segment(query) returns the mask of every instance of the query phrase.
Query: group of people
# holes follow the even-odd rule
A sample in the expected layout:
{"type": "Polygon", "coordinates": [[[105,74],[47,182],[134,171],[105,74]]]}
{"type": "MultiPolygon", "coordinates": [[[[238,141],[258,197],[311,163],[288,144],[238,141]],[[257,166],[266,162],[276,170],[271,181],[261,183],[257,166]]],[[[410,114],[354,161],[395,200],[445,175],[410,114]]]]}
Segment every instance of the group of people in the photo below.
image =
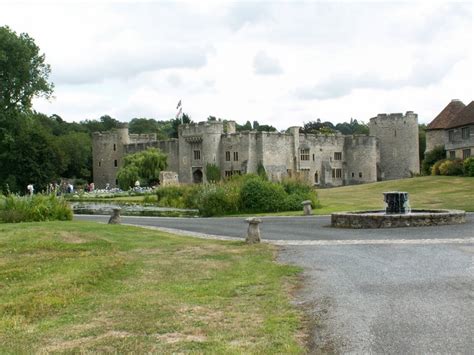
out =
{"type": "MultiPolygon", "coordinates": [[[[71,182],[62,182],[61,184],[54,182],[51,183],[47,185],[46,193],[49,194],[54,194],[58,196],[62,194],[66,194],[75,193],[74,186],[71,182]]],[[[35,188],[34,190],[34,186],[32,183],[28,184],[26,188],[27,192],[27,195],[31,196],[34,194],[35,188]]],[[[90,192],[94,191],[95,187],[93,182],[89,184],[86,184],[86,188],[85,186],[86,191],[90,192]]]]}

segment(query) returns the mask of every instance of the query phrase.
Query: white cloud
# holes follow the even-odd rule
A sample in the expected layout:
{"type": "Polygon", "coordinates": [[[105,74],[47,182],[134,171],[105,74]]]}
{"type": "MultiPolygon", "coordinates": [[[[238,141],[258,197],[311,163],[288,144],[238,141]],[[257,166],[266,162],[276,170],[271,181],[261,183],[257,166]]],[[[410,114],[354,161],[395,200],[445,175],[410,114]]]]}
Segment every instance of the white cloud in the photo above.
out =
{"type": "Polygon", "coordinates": [[[79,120],[109,114],[121,120],[128,120],[134,117],[152,117],[164,120],[174,116],[177,101],[182,98],[185,111],[196,120],[203,120],[209,115],[242,121],[255,120],[282,128],[318,118],[338,122],[352,118],[366,120],[380,112],[412,110],[419,113],[420,121],[429,121],[454,97],[470,103],[473,92],[473,17],[471,4],[454,2],[283,2],[277,1],[226,3],[200,1],[196,2],[103,2],[75,3],[71,5],[60,3],[11,2],[0,8],[0,23],[8,25],[18,32],[28,32],[46,55],[46,61],[51,64],[56,99],[51,102],[35,99],[35,109],[49,114],[56,113],[68,120],[79,120]]]}
{"type": "Polygon", "coordinates": [[[259,51],[255,56],[253,62],[255,74],[270,75],[281,74],[283,71],[277,59],[269,57],[264,51],[259,51]]]}

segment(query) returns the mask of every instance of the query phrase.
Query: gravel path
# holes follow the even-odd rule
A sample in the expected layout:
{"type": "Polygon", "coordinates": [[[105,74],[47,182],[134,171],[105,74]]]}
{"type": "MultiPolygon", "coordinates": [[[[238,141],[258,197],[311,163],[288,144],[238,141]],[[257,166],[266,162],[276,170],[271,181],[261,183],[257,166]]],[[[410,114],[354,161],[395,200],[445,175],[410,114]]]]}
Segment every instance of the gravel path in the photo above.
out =
{"type": "MultiPolygon", "coordinates": [[[[472,354],[474,346],[474,214],[467,214],[467,224],[450,226],[365,230],[329,229],[329,217],[264,217],[261,226],[262,236],[268,242],[282,245],[278,261],[304,267],[304,286],[296,297],[296,302],[305,308],[312,320],[313,325],[310,346],[311,352],[366,353],[453,353],[472,354]]],[[[171,231],[178,229],[185,234],[191,232],[198,236],[216,235],[241,238],[245,235],[246,225],[243,218],[210,218],[206,219],[180,218],[123,217],[124,223],[163,228],[171,231]]],[[[76,219],[106,221],[108,216],[75,216],[76,219]]]]}

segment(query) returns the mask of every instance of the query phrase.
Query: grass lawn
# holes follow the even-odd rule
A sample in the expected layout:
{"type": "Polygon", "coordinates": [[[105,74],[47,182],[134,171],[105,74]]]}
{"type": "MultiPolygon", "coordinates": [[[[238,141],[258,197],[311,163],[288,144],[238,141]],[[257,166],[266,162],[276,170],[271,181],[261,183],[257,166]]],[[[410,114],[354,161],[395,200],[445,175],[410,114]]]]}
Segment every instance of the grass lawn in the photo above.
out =
{"type": "Polygon", "coordinates": [[[240,242],[220,242],[173,236],[169,234],[133,227],[80,222],[75,222],[0,224],[0,353],[33,352],[77,352],[81,351],[152,352],[275,353],[302,353],[303,321],[302,313],[289,304],[289,293],[297,285],[299,268],[274,263],[275,248],[265,244],[248,246],[240,242]]]}
{"type": "Polygon", "coordinates": [[[318,190],[318,196],[323,207],[314,211],[318,214],[327,214],[338,211],[348,211],[370,209],[384,209],[383,197],[382,193],[388,191],[405,191],[409,193],[410,202],[411,208],[432,208],[459,209],[474,212],[474,177],[427,176],[408,179],[395,180],[359,185],[318,190]]]}

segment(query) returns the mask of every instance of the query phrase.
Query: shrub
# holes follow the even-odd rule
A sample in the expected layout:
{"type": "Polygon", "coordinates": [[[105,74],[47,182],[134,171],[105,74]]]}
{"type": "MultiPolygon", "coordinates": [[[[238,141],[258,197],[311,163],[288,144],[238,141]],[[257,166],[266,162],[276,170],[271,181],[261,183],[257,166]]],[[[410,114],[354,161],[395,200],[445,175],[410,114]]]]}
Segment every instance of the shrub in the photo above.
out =
{"type": "Polygon", "coordinates": [[[72,220],[73,214],[71,209],[67,202],[63,198],[57,197],[54,195],[36,195],[31,197],[27,196],[22,197],[15,195],[4,196],[0,194],[0,222],[9,223],[40,221],[63,220],[72,220]]]}
{"type": "Polygon", "coordinates": [[[257,175],[261,177],[262,179],[267,180],[268,180],[268,177],[265,169],[262,162],[259,162],[257,166],[257,175]]]}
{"type": "Polygon", "coordinates": [[[315,208],[319,207],[319,202],[317,198],[317,194],[313,187],[309,185],[306,181],[295,178],[290,178],[283,181],[282,185],[285,191],[288,195],[286,202],[285,210],[298,210],[302,208],[302,202],[309,199],[312,203],[312,207],[315,208]]]}
{"type": "Polygon", "coordinates": [[[221,180],[221,175],[219,167],[217,165],[208,163],[206,166],[206,176],[208,181],[211,182],[217,182],[221,180]]]}
{"type": "Polygon", "coordinates": [[[441,175],[439,168],[441,164],[445,162],[448,159],[442,159],[444,160],[440,160],[435,163],[434,164],[431,168],[431,175],[441,175]]]}
{"type": "Polygon", "coordinates": [[[206,217],[213,216],[217,216],[232,213],[236,213],[238,210],[238,198],[237,200],[232,196],[228,194],[228,190],[226,185],[222,184],[212,184],[203,186],[198,196],[200,202],[198,208],[201,215],[206,217]]]}
{"type": "Polygon", "coordinates": [[[425,157],[422,163],[422,173],[426,175],[440,175],[438,174],[433,174],[433,170],[432,170],[435,163],[441,160],[444,160],[446,156],[446,152],[444,148],[444,146],[438,146],[433,149],[433,150],[426,152],[425,157]]]}
{"type": "Polygon", "coordinates": [[[200,185],[170,185],[172,186],[159,187],[156,192],[157,196],[158,205],[163,207],[186,208],[197,208],[197,195],[200,189],[200,185]]]}
{"type": "Polygon", "coordinates": [[[474,157],[470,157],[470,158],[465,159],[463,165],[464,174],[468,176],[474,177],[474,157]]]}
{"type": "Polygon", "coordinates": [[[442,162],[439,166],[439,169],[440,175],[451,176],[456,176],[463,175],[463,164],[462,160],[458,159],[453,159],[455,160],[446,160],[442,162]]]}
{"type": "Polygon", "coordinates": [[[264,180],[259,177],[255,177],[257,178],[249,179],[242,184],[240,195],[240,201],[243,210],[249,212],[275,212],[284,210],[287,198],[287,194],[281,185],[264,180]]]}

